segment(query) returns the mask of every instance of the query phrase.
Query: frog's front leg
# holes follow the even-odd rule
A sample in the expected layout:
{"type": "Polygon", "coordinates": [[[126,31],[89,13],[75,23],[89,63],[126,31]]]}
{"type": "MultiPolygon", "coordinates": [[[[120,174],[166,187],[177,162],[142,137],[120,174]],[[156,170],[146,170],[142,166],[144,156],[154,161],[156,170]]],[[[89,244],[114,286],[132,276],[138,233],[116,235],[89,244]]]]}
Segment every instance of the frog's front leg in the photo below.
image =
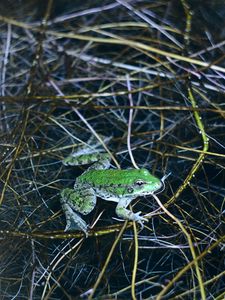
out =
{"type": "Polygon", "coordinates": [[[140,217],[141,212],[134,213],[126,208],[130,203],[133,199],[121,198],[118,203],[116,208],[116,212],[117,216],[123,219],[135,221],[138,222],[143,228],[143,222],[146,221],[147,221],[147,219],[141,216],[140,217]]]}
{"type": "Polygon", "coordinates": [[[67,225],[66,226],[65,231],[76,230],[81,230],[87,235],[88,226],[84,220],[74,211],[76,211],[84,215],[88,214],[92,211],[96,204],[96,197],[95,193],[93,189],[89,187],[81,186],[79,184],[75,184],[74,189],[67,188],[61,191],[61,197],[60,201],[64,212],[66,217],[66,221],[67,225]]]}

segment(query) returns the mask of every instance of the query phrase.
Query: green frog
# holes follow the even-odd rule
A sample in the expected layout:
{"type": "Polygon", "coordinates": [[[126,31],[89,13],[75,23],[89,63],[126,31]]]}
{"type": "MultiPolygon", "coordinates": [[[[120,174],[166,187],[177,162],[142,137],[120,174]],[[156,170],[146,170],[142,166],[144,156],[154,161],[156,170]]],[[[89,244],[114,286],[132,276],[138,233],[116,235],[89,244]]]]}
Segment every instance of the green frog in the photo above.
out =
{"type": "Polygon", "coordinates": [[[134,213],[127,208],[131,202],[131,201],[140,196],[150,195],[161,189],[163,186],[163,182],[159,179],[151,174],[147,169],[110,169],[110,155],[93,148],[92,149],[81,147],[80,149],[63,160],[63,164],[66,166],[70,165],[71,166],[91,164],[88,169],[77,178],[73,189],[69,188],[63,189],[61,193],[61,205],[66,217],[66,226],[65,231],[78,230],[82,230],[87,237],[88,226],[78,213],[85,215],[89,214],[93,210],[96,205],[96,198],[99,197],[104,200],[109,201],[113,201],[117,203],[115,211],[118,217],[127,220],[137,221],[142,227],[144,221],[148,220],[139,214],[141,214],[141,212],[134,213]]]}

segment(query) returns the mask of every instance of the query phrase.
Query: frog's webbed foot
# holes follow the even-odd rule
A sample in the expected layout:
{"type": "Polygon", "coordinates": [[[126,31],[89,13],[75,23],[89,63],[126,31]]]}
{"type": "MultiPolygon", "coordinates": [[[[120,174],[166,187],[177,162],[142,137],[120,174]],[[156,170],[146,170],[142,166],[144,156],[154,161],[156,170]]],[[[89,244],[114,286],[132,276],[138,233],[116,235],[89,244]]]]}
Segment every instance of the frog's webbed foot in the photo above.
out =
{"type": "Polygon", "coordinates": [[[141,212],[142,213],[140,210],[139,212],[132,214],[134,215],[134,219],[133,220],[140,224],[142,230],[144,226],[143,223],[148,221],[148,219],[143,217],[144,216],[140,216],[141,212]]]}

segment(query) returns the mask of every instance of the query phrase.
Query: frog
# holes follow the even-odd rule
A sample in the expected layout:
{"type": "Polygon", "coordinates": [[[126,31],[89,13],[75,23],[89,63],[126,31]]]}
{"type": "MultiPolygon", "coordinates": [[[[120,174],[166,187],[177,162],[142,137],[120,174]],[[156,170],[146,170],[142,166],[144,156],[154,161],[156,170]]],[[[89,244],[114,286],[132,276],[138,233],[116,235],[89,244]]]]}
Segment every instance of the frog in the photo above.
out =
{"type": "Polygon", "coordinates": [[[61,192],[61,196],[60,200],[62,208],[66,218],[66,224],[65,231],[82,230],[87,237],[89,226],[80,215],[87,215],[95,208],[97,197],[98,197],[106,201],[111,201],[116,203],[115,213],[121,220],[129,220],[137,222],[143,227],[143,223],[148,220],[143,216],[141,211],[135,213],[127,208],[132,201],[138,197],[147,196],[157,192],[163,187],[163,181],[153,175],[145,168],[138,169],[134,168],[124,169],[114,169],[110,167],[111,157],[108,153],[102,151],[95,148],[89,148],[81,147],[80,149],[72,153],[61,162],[66,166],[71,166],[90,165],[81,175],[77,177],[73,188],[64,188],[61,192]]]}

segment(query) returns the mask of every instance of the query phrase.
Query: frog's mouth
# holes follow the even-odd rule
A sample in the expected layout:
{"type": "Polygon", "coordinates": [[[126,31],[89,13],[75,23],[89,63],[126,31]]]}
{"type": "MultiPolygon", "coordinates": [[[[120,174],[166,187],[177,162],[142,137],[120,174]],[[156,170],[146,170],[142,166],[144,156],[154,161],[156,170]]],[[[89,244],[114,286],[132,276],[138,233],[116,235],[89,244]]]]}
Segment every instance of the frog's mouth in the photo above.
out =
{"type": "Polygon", "coordinates": [[[155,185],[153,189],[151,190],[149,190],[143,191],[142,195],[145,196],[151,195],[153,194],[157,194],[164,190],[164,184],[160,179],[160,182],[156,184],[155,185]]]}

